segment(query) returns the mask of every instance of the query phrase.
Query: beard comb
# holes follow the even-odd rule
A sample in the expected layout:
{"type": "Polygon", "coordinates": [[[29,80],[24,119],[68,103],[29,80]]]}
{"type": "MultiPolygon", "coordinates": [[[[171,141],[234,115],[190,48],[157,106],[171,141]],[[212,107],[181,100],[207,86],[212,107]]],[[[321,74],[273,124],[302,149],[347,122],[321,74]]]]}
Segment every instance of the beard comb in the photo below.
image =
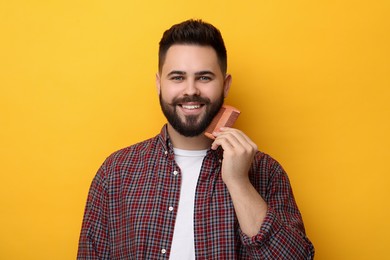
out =
{"type": "Polygon", "coordinates": [[[212,132],[218,132],[221,127],[232,127],[234,123],[237,119],[240,114],[239,110],[231,106],[227,105],[223,105],[222,107],[212,121],[205,131],[204,135],[211,139],[216,139],[212,132]]]}

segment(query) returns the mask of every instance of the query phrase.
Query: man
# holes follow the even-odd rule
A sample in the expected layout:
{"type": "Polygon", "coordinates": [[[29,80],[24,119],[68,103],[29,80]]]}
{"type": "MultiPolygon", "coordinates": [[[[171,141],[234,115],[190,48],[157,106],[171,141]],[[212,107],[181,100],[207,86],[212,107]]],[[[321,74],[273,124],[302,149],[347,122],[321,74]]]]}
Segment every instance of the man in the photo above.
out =
{"type": "Polygon", "coordinates": [[[257,150],[257,146],[242,131],[232,128],[223,128],[215,134],[215,141],[205,137],[203,133],[221,107],[231,85],[231,77],[227,72],[226,50],[221,34],[214,26],[199,20],[190,20],[173,26],[165,32],[160,42],[159,55],[159,70],[156,76],[156,83],[162,110],[168,121],[157,136],[116,152],[106,159],[92,182],[87,202],[79,244],[78,259],[311,259],[314,255],[314,248],[306,236],[301,216],[294,199],[287,175],[279,164],[269,156],[257,150]]]}

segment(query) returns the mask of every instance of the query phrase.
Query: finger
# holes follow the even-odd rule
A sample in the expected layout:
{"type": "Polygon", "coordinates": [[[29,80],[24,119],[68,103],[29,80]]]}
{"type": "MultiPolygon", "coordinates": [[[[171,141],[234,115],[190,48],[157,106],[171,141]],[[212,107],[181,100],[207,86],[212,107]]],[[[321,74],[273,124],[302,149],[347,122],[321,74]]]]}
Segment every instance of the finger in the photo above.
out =
{"type": "Polygon", "coordinates": [[[239,142],[247,147],[247,145],[251,146],[249,147],[257,151],[257,146],[246,134],[241,131],[240,130],[226,127],[222,127],[221,130],[220,135],[229,134],[233,135],[239,142]]]}
{"type": "Polygon", "coordinates": [[[244,145],[233,133],[225,133],[217,136],[216,139],[221,140],[222,148],[223,146],[224,150],[231,149],[242,149],[244,145]],[[225,146],[222,145],[226,144],[225,145],[225,146]]]}
{"type": "Polygon", "coordinates": [[[223,133],[218,134],[215,145],[221,145],[224,150],[224,152],[231,155],[232,156],[239,156],[250,155],[254,154],[254,150],[252,146],[246,140],[243,136],[235,130],[233,131],[227,131],[223,133]]]}
{"type": "Polygon", "coordinates": [[[229,139],[225,137],[217,136],[216,137],[216,138],[212,144],[211,149],[215,150],[220,146],[225,150],[235,149],[234,148],[234,147],[229,139]]]}

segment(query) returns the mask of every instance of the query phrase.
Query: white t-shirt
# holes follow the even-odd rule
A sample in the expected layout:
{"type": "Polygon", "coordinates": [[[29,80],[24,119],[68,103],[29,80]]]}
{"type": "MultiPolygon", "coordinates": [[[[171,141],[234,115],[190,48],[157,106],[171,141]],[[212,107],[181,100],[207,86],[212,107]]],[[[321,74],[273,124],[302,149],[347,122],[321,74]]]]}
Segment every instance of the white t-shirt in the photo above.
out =
{"type": "Polygon", "coordinates": [[[194,238],[194,219],[193,215],[194,211],[194,202],[197,183],[204,157],[206,156],[207,150],[183,150],[174,148],[175,160],[181,170],[181,184],[180,197],[176,219],[170,255],[170,260],[184,260],[195,259],[194,238]]]}

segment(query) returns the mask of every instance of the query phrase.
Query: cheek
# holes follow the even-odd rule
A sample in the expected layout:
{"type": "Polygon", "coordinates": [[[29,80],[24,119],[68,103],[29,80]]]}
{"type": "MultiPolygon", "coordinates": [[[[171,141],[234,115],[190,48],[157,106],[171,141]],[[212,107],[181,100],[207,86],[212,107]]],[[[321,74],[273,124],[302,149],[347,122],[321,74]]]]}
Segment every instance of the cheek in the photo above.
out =
{"type": "Polygon", "coordinates": [[[222,95],[223,97],[224,95],[224,91],[221,87],[217,86],[214,86],[206,89],[202,92],[201,93],[202,96],[207,97],[212,101],[210,102],[215,102],[215,101],[220,99],[222,95]]]}
{"type": "Polygon", "coordinates": [[[163,93],[162,98],[164,101],[170,104],[179,96],[174,95],[171,93],[163,93]]]}
{"type": "Polygon", "coordinates": [[[172,88],[161,86],[160,90],[160,94],[163,99],[166,100],[171,100],[178,95],[177,91],[173,91],[175,90],[172,88]]]}

